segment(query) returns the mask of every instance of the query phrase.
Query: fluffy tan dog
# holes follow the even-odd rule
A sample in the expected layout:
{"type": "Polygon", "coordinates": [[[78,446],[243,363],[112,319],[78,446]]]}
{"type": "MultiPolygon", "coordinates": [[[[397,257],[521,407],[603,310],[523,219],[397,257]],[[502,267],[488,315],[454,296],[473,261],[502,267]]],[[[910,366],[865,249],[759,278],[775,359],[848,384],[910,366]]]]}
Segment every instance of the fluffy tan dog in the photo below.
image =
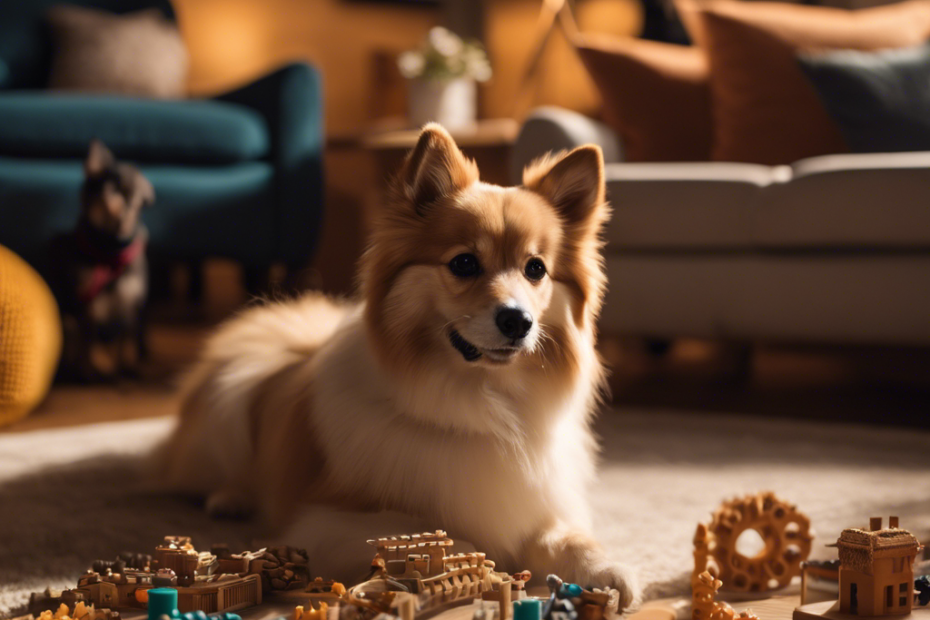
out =
{"type": "Polygon", "coordinates": [[[542,159],[526,169],[521,187],[505,188],[480,182],[477,169],[439,125],[427,125],[397,179],[361,263],[361,303],[347,303],[312,293],[293,301],[250,308],[214,334],[190,380],[178,430],[161,455],[173,487],[206,495],[208,508],[220,514],[254,509],[274,525],[286,528],[285,541],[307,548],[317,573],[349,580],[367,568],[371,552],[364,539],[401,532],[445,529],[456,539],[468,541],[507,570],[527,568],[540,575],[553,572],[574,583],[618,588],[623,606],[630,604],[636,591],[630,574],[607,556],[590,535],[591,520],[586,494],[595,474],[596,444],[589,429],[605,374],[595,348],[595,326],[605,286],[599,233],[608,218],[601,151],[592,145],[542,159]]]}

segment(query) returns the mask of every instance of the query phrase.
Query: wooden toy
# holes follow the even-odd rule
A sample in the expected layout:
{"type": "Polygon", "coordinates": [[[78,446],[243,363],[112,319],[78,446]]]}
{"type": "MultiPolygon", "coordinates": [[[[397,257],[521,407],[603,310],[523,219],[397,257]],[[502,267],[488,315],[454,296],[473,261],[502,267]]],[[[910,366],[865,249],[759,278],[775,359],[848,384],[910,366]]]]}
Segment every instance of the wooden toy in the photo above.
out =
{"type": "Polygon", "coordinates": [[[619,592],[612,589],[601,590],[597,589],[586,589],[576,584],[566,583],[556,575],[550,574],[547,578],[547,585],[550,590],[550,597],[543,611],[543,617],[566,620],[578,618],[580,620],[602,620],[606,617],[612,617],[617,613],[619,602],[619,592]]]}
{"type": "MultiPolygon", "coordinates": [[[[415,596],[416,613],[421,617],[455,606],[468,604],[476,598],[498,602],[499,620],[506,620],[510,617],[512,578],[507,574],[494,571],[495,564],[482,553],[447,554],[455,542],[444,531],[438,530],[432,533],[384,537],[367,541],[377,549],[372,565],[371,579],[348,590],[349,597],[364,599],[374,588],[404,590],[415,596]]],[[[391,596],[395,610],[394,599],[409,608],[413,605],[406,596],[391,596]]]]}
{"type": "Polygon", "coordinates": [[[512,576],[511,599],[514,601],[522,600],[526,598],[526,584],[532,577],[532,572],[524,570],[513,574],[512,576]]]}
{"type": "MultiPolygon", "coordinates": [[[[76,591],[81,593],[86,600],[100,607],[124,608],[131,607],[144,608],[147,600],[145,592],[154,587],[152,573],[131,569],[126,569],[121,573],[110,573],[103,575],[90,571],[79,578],[76,591]]],[[[70,593],[65,590],[62,595],[63,599],[70,593]]]]}
{"type": "Polygon", "coordinates": [[[305,610],[303,606],[296,606],[293,620],[327,620],[328,606],[325,602],[320,604],[320,608],[316,610],[312,608],[305,610]]]}
{"type": "Polygon", "coordinates": [[[722,585],[722,581],[713,577],[709,571],[703,571],[692,583],[692,620],[733,620],[737,619],[746,620],[760,620],[750,609],[738,613],[727,603],[715,600],[718,591],[722,585]]]}
{"type": "Polygon", "coordinates": [[[231,573],[240,574],[244,573],[257,574],[261,580],[263,592],[267,594],[274,591],[299,590],[306,589],[310,582],[307,551],[287,546],[265,548],[255,551],[232,554],[226,545],[212,545],[211,552],[217,559],[217,567],[215,572],[220,574],[231,573]]]}
{"type": "Polygon", "coordinates": [[[764,492],[724,502],[714,513],[711,523],[698,525],[694,538],[694,552],[695,564],[692,581],[698,580],[705,570],[725,584],[725,589],[744,592],[765,592],[787,586],[801,571],[801,564],[809,555],[813,538],[808,517],[797,510],[795,506],[780,499],[771,492],[764,492]],[[739,552],[737,541],[746,530],[755,530],[764,542],[764,550],[750,558],[739,552]]]}
{"type": "Polygon", "coordinates": [[[54,612],[49,609],[41,611],[36,614],[31,613],[26,615],[15,618],[12,620],[120,620],[120,616],[117,611],[106,608],[97,608],[92,604],[88,606],[84,601],[79,601],[70,607],[66,603],[61,603],[54,612]]]}
{"type": "Polygon", "coordinates": [[[835,595],[838,591],[840,560],[816,561],[809,560],[802,563],[801,581],[801,605],[811,602],[811,590],[829,591],[835,595]]]}
{"type": "Polygon", "coordinates": [[[261,580],[258,575],[250,574],[242,576],[227,574],[206,577],[198,580],[187,587],[178,587],[178,607],[182,613],[199,610],[209,614],[220,612],[236,611],[260,604],[262,600],[261,580]]]}
{"type": "Polygon", "coordinates": [[[152,559],[151,555],[146,554],[120,553],[116,559],[111,561],[103,560],[98,560],[92,563],[92,571],[103,574],[108,572],[117,573],[122,573],[126,568],[142,570],[148,570],[152,559]]]}
{"type": "MultiPolygon", "coordinates": [[[[156,548],[154,557],[143,554],[121,554],[116,561],[96,561],[93,568],[104,569],[104,573],[91,570],[80,577],[76,589],[55,593],[59,602],[72,605],[82,600],[101,608],[135,608],[144,609],[150,607],[150,591],[156,589],[160,591],[169,590],[177,595],[176,606],[181,614],[199,611],[209,614],[235,611],[260,603],[262,599],[262,576],[268,556],[278,562],[281,558],[262,550],[260,558],[263,564],[251,572],[253,565],[243,564],[251,558],[247,554],[237,563],[233,561],[222,563],[214,554],[195,550],[188,536],[166,536],[163,542],[156,548]],[[233,566],[247,569],[240,573],[222,572],[233,566]]],[[[43,594],[33,593],[32,607],[53,599],[51,590],[43,594]]],[[[298,572],[276,563],[273,570],[279,570],[285,579],[295,578],[298,572]]],[[[156,614],[154,620],[165,614],[156,614]]]]}
{"type": "Polygon", "coordinates": [[[871,518],[869,531],[852,528],[843,531],[836,544],[839,550],[840,566],[840,611],[861,616],[900,615],[909,613],[912,607],[914,582],[913,563],[922,545],[910,532],[899,528],[898,517],[890,517],[888,529],[882,529],[882,518],[871,518]]]}
{"type": "Polygon", "coordinates": [[[916,620],[930,620],[930,608],[920,607],[914,608],[915,591],[914,562],[922,548],[918,540],[909,531],[899,528],[899,518],[891,517],[887,528],[882,527],[882,518],[871,518],[868,529],[849,528],[843,531],[835,544],[839,553],[839,600],[803,605],[794,610],[793,620],[851,620],[858,617],[891,616],[916,620]]]}
{"type": "Polygon", "coordinates": [[[321,608],[324,604],[330,607],[338,605],[343,600],[347,590],[343,584],[332,580],[324,581],[322,578],[318,577],[310,583],[305,591],[308,595],[309,603],[317,608],[321,608]]]}
{"type": "MultiPolygon", "coordinates": [[[[27,607],[30,615],[38,615],[44,610],[57,609],[62,602],[63,590],[57,590],[47,587],[43,592],[32,592],[27,607]]],[[[82,594],[79,600],[84,600],[82,594]]]]}
{"type": "Polygon", "coordinates": [[[390,575],[412,574],[416,570],[421,576],[430,577],[443,572],[443,560],[447,554],[447,550],[453,546],[454,542],[444,531],[438,530],[433,533],[428,533],[385,537],[366,541],[377,549],[376,557],[383,559],[385,568],[390,575]]]}
{"type": "Polygon", "coordinates": [[[367,591],[356,586],[346,592],[343,602],[340,606],[339,613],[340,620],[371,620],[375,618],[382,620],[393,617],[403,620],[415,620],[416,614],[419,609],[419,597],[408,592],[398,591],[367,591]]]}

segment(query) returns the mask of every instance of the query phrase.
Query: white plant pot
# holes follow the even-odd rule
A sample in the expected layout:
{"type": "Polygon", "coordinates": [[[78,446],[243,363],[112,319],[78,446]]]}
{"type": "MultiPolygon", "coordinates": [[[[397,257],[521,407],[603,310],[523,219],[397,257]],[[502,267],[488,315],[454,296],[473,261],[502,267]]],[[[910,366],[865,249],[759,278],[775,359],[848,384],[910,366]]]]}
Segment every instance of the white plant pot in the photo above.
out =
{"type": "Polygon", "coordinates": [[[464,128],[474,124],[476,119],[476,82],[469,78],[459,78],[452,80],[440,80],[414,79],[408,80],[408,116],[411,123],[418,127],[430,122],[436,122],[451,130],[464,128]]]}

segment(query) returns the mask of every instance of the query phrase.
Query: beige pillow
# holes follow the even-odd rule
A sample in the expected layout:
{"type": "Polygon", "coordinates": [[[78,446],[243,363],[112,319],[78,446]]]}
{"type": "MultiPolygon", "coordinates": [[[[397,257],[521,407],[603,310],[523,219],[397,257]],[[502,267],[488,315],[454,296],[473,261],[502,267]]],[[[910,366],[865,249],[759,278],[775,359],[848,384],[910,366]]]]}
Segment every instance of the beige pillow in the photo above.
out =
{"type": "Polygon", "coordinates": [[[187,52],[178,28],[156,8],[122,15],[68,5],[52,7],[47,14],[53,37],[53,54],[49,83],[51,89],[127,95],[158,98],[176,98],[185,96],[188,65],[187,52]]]}

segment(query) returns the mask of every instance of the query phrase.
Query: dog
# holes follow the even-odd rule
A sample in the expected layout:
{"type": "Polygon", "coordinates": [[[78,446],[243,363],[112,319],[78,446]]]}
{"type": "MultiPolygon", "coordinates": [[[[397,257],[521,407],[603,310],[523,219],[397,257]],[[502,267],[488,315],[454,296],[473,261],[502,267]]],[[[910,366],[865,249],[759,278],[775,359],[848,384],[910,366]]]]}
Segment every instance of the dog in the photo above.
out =
{"type": "Polygon", "coordinates": [[[591,516],[586,494],[594,478],[597,447],[589,427],[604,386],[605,372],[595,348],[596,323],[606,283],[601,252],[601,230],[609,216],[600,148],[591,145],[540,159],[523,172],[523,186],[507,188],[481,183],[475,162],[467,160],[441,125],[426,125],[391,189],[360,265],[360,303],[333,299],[311,292],[295,300],[251,307],[227,323],[211,338],[187,382],[178,428],[159,452],[160,476],[171,489],[205,495],[207,509],[216,514],[255,512],[282,532],[287,543],[307,548],[313,569],[327,577],[351,581],[371,560],[366,537],[441,529],[483,551],[506,571],[529,569],[535,574],[557,573],[572,582],[619,589],[621,606],[628,607],[637,591],[632,573],[601,550],[591,534],[591,516]]]}
{"type": "Polygon", "coordinates": [[[62,363],[63,374],[86,380],[110,378],[120,373],[135,373],[139,360],[146,355],[142,316],[148,292],[148,269],[145,253],[148,234],[140,219],[141,210],[153,204],[155,199],[154,188],[136,167],[116,161],[111,151],[99,140],[90,143],[85,161],[78,222],[72,231],[55,239],[52,244],[53,287],[62,312],[65,340],[62,363]]]}

